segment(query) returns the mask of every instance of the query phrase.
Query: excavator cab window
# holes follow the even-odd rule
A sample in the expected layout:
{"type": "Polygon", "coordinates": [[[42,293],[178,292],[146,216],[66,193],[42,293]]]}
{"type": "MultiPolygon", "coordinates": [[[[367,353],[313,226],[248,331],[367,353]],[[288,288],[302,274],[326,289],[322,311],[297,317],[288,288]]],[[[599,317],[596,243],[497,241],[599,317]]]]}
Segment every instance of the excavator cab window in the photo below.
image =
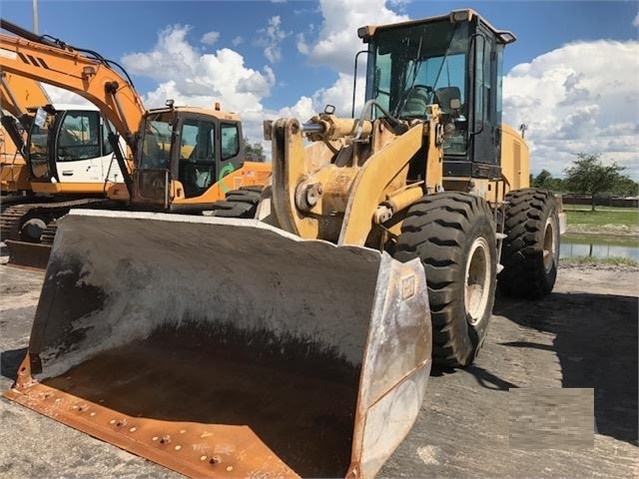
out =
{"type": "Polygon", "coordinates": [[[169,111],[150,115],[144,120],[144,127],[139,146],[141,153],[138,168],[142,170],[163,169],[170,170],[171,144],[173,136],[173,116],[169,111]]]}
{"type": "Polygon", "coordinates": [[[183,184],[186,198],[199,196],[205,192],[215,180],[215,164],[216,160],[215,149],[216,145],[215,138],[216,125],[212,122],[195,118],[185,118],[182,123],[180,138],[181,142],[178,173],[178,179],[183,184]]]}
{"type": "Polygon", "coordinates": [[[108,139],[109,131],[115,131],[115,129],[111,122],[109,122],[110,128],[107,128],[106,120],[102,118],[102,156],[109,155],[113,153],[113,148],[111,144],[108,139]]]}
{"type": "Polygon", "coordinates": [[[50,140],[50,130],[55,130],[55,114],[39,109],[36,118],[32,124],[27,141],[28,145],[28,161],[31,177],[38,180],[50,180],[55,174],[51,167],[49,160],[50,140]]]}
{"type": "Polygon", "coordinates": [[[100,134],[100,115],[98,111],[68,111],[65,115],[58,131],[57,149],[57,161],[61,162],[72,161],[76,161],[96,158],[101,156],[100,134]]]}
{"type": "Polygon", "coordinates": [[[240,142],[238,128],[237,124],[229,123],[221,123],[221,146],[222,160],[228,160],[237,156],[239,152],[240,142]]]}

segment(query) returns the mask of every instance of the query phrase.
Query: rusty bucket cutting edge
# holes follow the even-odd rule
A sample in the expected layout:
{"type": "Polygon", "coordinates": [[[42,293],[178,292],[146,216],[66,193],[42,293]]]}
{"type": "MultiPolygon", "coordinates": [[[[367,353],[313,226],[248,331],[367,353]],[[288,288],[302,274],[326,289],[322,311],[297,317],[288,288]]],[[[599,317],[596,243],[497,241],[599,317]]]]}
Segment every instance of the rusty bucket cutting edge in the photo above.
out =
{"type": "Polygon", "coordinates": [[[402,264],[384,254],[361,247],[339,247],[323,241],[305,241],[257,221],[144,213],[74,210],[60,222],[34,322],[29,350],[14,386],[5,396],[59,421],[191,477],[373,477],[412,427],[421,405],[430,368],[431,332],[424,272],[418,260],[402,264]]]}

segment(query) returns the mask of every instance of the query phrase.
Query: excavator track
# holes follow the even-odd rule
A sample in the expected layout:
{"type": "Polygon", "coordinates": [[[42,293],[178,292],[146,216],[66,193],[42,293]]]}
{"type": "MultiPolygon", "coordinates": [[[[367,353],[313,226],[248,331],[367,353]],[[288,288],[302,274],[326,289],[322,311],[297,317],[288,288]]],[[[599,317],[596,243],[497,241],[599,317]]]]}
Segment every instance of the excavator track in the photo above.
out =
{"type": "Polygon", "coordinates": [[[62,217],[72,208],[77,207],[88,208],[104,206],[107,200],[100,198],[83,199],[60,202],[55,201],[14,205],[6,207],[0,215],[0,236],[7,246],[9,254],[9,264],[40,269],[46,269],[57,227],[56,219],[62,217]],[[45,221],[46,227],[40,236],[39,241],[25,241],[21,234],[21,229],[25,221],[32,218],[39,218],[45,221]]]}

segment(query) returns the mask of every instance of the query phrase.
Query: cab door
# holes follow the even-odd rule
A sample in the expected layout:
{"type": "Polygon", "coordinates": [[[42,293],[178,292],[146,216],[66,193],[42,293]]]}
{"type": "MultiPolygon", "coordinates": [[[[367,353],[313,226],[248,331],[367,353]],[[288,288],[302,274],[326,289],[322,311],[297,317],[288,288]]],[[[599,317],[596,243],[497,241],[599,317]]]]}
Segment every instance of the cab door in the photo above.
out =
{"type": "Polygon", "coordinates": [[[102,154],[100,113],[96,111],[67,110],[58,125],[56,137],[54,155],[58,181],[62,183],[102,183],[104,179],[102,173],[102,154]]]}
{"type": "Polygon", "coordinates": [[[203,116],[194,116],[183,119],[179,136],[180,142],[180,147],[178,155],[178,179],[183,185],[186,198],[198,197],[204,194],[216,180],[216,167],[217,145],[216,136],[217,126],[215,122],[203,116]]]}
{"type": "MultiPolygon", "coordinates": [[[[109,128],[107,128],[106,122],[107,120],[101,117],[101,139],[100,139],[102,148],[101,155],[99,159],[101,164],[101,180],[115,183],[124,181],[124,177],[120,169],[111,144],[108,139],[109,128]]],[[[127,147],[123,138],[120,135],[119,140],[120,150],[126,157],[127,147]]],[[[110,131],[115,131],[115,129],[111,123],[110,126],[110,131]]]]}
{"type": "Polygon", "coordinates": [[[472,150],[474,166],[472,176],[477,177],[490,178],[499,177],[500,145],[501,134],[500,136],[497,104],[499,99],[500,80],[497,74],[497,51],[495,37],[490,31],[480,24],[474,39],[474,83],[473,87],[474,115],[473,121],[472,150]]]}

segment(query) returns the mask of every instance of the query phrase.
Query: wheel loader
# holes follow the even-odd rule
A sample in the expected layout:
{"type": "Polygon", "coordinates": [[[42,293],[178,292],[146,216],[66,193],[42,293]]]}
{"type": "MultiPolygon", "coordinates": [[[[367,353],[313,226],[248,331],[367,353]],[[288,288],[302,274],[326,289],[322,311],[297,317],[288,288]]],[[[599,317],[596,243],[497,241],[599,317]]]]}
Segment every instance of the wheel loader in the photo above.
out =
{"type": "Polygon", "coordinates": [[[33,326],[28,353],[19,369],[17,381],[5,396],[55,419],[191,477],[374,477],[410,430],[420,410],[433,362],[459,367],[471,364],[486,335],[497,285],[510,295],[542,297],[552,289],[556,274],[561,216],[558,204],[550,193],[528,188],[528,149],[517,132],[500,123],[501,59],[504,47],[516,39],[511,33],[495,29],[472,10],[456,10],[447,15],[392,25],[363,27],[357,32],[369,51],[365,106],[359,118],[338,118],[330,108],[305,123],[289,118],[265,123],[265,135],[272,141],[273,181],[263,192],[255,220],[126,212],[72,210],[60,223],[33,326]]]}

